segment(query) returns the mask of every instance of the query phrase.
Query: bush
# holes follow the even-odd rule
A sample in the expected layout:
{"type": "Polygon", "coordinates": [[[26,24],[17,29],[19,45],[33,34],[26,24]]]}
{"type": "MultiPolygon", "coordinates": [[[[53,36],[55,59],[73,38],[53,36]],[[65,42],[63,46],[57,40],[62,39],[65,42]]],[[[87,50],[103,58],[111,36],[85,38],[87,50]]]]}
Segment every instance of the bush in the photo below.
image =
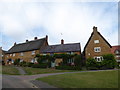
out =
{"type": "Polygon", "coordinates": [[[33,63],[30,62],[26,63],[28,67],[31,67],[35,64],[33,63]]]}
{"type": "Polygon", "coordinates": [[[89,70],[94,70],[95,69],[96,71],[97,67],[97,63],[96,60],[92,58],[88,58],[86,62],[86,68],[89,70]]]}
{"type": "Polygon", "coordinates": [[[47,64],[33,64],[32,67],[35,68],[47,68],[47,64]]]}
{"type": "Polygon", "coordinates": [[[21,61],[19,65],[22,66],[27,66],[25,61],[22,62],[21,61]]]}
{"type": "Polygon", "coordinates": [[[63,70],[81,70],[81,67],[79,66],[68,66],[64,65],[66,66],[56,66],[56,69],[63,70]]]}
{"type": "Polygon", "coordinates": [[[20,63],[20,59],[17,59],[14,61],[14,65],[19,65],[20,63]]]}
{"type": "Polygon", "coordinates": [[[114,55],[110,54],[105,54],[107,55],[103,55],[103,59],[104,59],[102,62],[103,67],[106,69],[112,69],[116,67],[117,63],[115,59],[114,55]]]}

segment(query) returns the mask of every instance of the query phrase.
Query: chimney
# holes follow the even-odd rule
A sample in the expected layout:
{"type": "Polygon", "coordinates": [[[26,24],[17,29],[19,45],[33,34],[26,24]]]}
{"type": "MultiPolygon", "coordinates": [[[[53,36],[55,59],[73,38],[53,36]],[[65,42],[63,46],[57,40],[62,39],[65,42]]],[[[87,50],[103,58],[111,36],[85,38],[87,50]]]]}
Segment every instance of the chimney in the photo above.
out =
{"type": "Polygon", "coordinates": [[[97,32],[97,27],[93,26],[93,32],[97,32]]]}
{"type": "Polygon", "coordinates": [[[37,37],[34,37],[34,40],[37,40],[37,37]]]}
{"type": "Polygon", "coordinates": [[[16,43],[16,41],[14,44],[15,47],[16,43]]]}
{"type": "Polygon", "coordinates": [[[64,40],[62,38],[61,43],[62,44],[64,44],[64,40]]]}
{"type": "Polygon", "coordinates": [[[46,41],[48,41],[48,35],[46,35],[46,41]]]}
{"type": "Polygon", "coordinates": [[[28,40],[25,41],[28,42],[28,40]]]}

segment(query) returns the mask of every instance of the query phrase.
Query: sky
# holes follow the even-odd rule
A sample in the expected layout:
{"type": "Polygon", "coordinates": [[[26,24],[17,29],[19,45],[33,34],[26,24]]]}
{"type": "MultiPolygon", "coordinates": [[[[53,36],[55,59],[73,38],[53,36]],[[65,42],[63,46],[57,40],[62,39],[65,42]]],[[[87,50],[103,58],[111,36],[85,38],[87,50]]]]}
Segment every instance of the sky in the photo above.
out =
{"type": "Polygon", "coordinates": [[[102,0],[101,2],[97,0],[96,2],[92,0],[88,2],[88,0],[82,1],[84,0],[70,1],[66,0],[62,1],[57,0],[57,1],[53,0],[47,1],[48,0],[42,1],[43,0],[38,1],[38,0],[33,1],[33,0],[28,1],[24,0],[16,0],[18,1],[12,0],[1,0],[0,3],[0,47],[1,45],[4,50],[7,50],[11,48],[14,44],[14,42],[18,43],[22,43],[26,41],[27,38],[29,41],[34,39],[34,37],[43,38],[47,35],[48,35],[48,41],[49,45],[60,44],[62,38],[63,40],[64,38],[64,43],[81,43],[81,47],[82,51],[89,38],[93,30],[93,26],[97,26],[98,30],[112,46],[114,45],[118,45],[118,4],[117,0],[107,1],[106,2],[102,0]]]}

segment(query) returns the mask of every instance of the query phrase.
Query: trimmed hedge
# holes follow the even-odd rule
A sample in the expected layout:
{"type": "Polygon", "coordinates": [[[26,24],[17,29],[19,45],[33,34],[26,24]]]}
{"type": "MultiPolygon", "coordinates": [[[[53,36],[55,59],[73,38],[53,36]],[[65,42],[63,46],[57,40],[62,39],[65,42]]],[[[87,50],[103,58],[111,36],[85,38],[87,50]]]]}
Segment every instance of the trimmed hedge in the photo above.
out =
{"type": "Polygon", "coordinates": [[[33,64],[32,67],[35,68],[47,68],[47,64],[33,64]]]}
{"type": "Polygon", "coordinates": [[[80,70],[83,69],[79,66],[56,66],[56,69],[63,70],[80,70]]]}

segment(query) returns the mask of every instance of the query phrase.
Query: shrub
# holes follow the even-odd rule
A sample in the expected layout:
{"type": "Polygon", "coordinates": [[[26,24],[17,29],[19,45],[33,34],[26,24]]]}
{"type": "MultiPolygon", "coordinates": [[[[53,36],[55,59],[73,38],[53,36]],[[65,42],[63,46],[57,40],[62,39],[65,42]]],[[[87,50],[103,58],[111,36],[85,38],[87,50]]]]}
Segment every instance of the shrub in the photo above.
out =
{"type": "Polygon", "coordinates": [[[27,63],[26,63],[28,67],[32,67],[33,64],[34,66],[34,63],[29,62],[27,63]]]}
{"type": "Polygon", "coordinates": [[[19,65],[20,63],[20,59],[17,59],[14,61],[14,65],[19,65]]]}
{"type": "Polygon", "coordinates": [[[86,62],[86,65],[87,69],[94,70],[92,69],[97,69],[97,64],[96,60],[92,58],[88,58],[86,62]]]}
{"type": "Polygon", "coordinates": [[[102,62],[103,67],[106,69],[112,69],[116,67],[117,63],[115,59],[114,55],[110,54],[105,54],[107,55],[103,55],[103,59],[104,59],[102,62]]]}
{"type": "Polygon", "coordinates": [[[82,67],[82,63],[83,65],[82,60],[82,59],[80,55],[76,55],[74,59],[74,62],[76,66],[78,66],[82,67]]]}
{"type": "Polygon", "coordinates": [[[81,70],[81,67],[77,66],[68,66],[64,65],[66,66],[56,66],[56,69],[63,70],[81,70]]]}
{"type": "Polygon", "coordinates": [[[27,66],[25,61],[21,62],[18,64],[21,66],[27,66]]]}
{"type": "Polygon", "coordinates": [[[32,67],[35,68],[46,68],[47,66],[47,64],[33,64],[32,67]]]}

